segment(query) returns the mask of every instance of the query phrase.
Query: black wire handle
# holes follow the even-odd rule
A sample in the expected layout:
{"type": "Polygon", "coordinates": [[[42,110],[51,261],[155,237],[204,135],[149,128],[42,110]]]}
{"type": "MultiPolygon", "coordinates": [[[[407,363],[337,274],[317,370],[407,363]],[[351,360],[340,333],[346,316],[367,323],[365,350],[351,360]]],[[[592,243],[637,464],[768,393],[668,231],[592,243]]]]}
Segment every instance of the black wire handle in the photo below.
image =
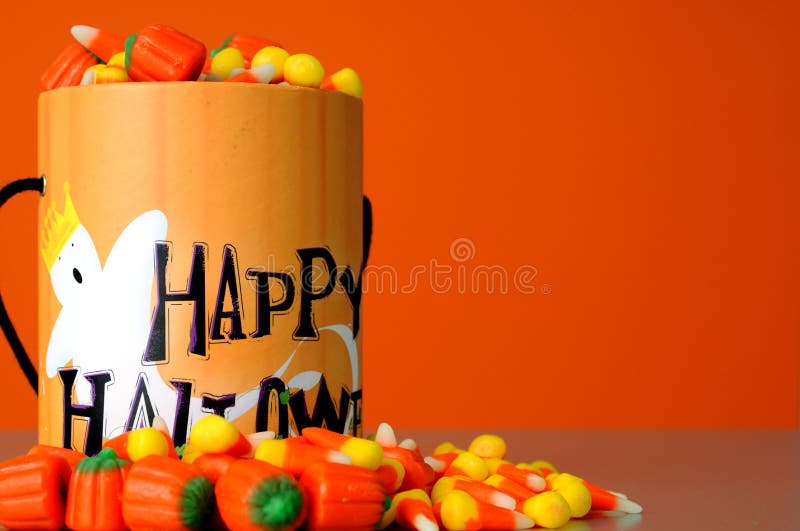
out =
{"type": "MultiPolygon", "coordinates": [[[[26,352],[13,325],[0,295],[0,327],[4,333],[18,363],[34,392],[38,396],[38,376],[37,371],[26,352]]],[[[13,181],[0,189],[0,208],[11,198],[24,191],[37,191],[41,196],[45,196],[46,184],[46,179],[44,174],[37,178],[25,178],[13,181]]]]}

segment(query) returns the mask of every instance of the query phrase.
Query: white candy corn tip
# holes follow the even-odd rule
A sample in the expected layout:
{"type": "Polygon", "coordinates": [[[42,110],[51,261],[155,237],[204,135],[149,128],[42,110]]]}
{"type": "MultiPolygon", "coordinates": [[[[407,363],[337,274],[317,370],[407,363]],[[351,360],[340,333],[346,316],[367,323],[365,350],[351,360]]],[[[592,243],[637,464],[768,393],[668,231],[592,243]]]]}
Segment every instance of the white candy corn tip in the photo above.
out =
{"type": "Polygon", "coordinates": [[[346,454],[333,450],[331,450],[328,455],[326,461],[333,463],[345,464],[348,465],[352,464],[352,458],[346,454]]]}
{"type": "Polygon", "coordinates": [[[528,488],[536,492],[542,492],[546,487],[546,483],[545,479],[532,472],[528,477],[526,483],[528,488]]]}
{"type": "Polygon", "coordinates": [[[431,520],[427,517],[419,513],[413,520],[413,524],[414,528],[418,531],[438,531],[439,527],[437,523],[431,520]]]}
{"type": "Polygon", "coordinates": [[[492,505],[503,508],[514,510],[516,506],[516,500],[512,497],[502,492],[496,491],[498,492],[493,492],[489,500],[492,505]]]}
{"type": "Polygon", "coordinates": [[[275,74],[275,67],[271,64],[268,63],[260,65],[251,68],[250,71],[258,80],[261,83],[270,83],[275,74]]]}
{"type": "Polygon", "coordinates": [[[261,432],[257,432],[245,435],[245,437],[252,446],[255,447],[263,440],[273,440],[275,437],[275,433],[272,431],[263,431],[261,432]]]}
{"type": "Polygon", "coordinates": [[[528,529],[534,527],[534,521],[529,517],[524,514],[515,511],[511,511],[514,518],[514,523],[512,529],[516,530],[519,529],[528,529]]]}
{"type": "Polygon", "coordinates": [[[445,462],[430,456],[426,456],[428,457],[424,457],[424,462],[430,466],[435,472],[442,472],[445,470],[446,464],[445,462]]]}
{"type": "Polygon", "coordinates": [[[419,447],[418,446],[415,440],[408,438],[402,441],[397,445],[400,447],[409,450],[413,451],[417,449],[419,447]]]}
{"type": "Polygon", "coordinates": [[[84,73],[81,79],[80,85],[90,85],[94,84],[95,74],[94,70],[87,69],[84,73]]]}
{"type": "Polygon", "coordinates": [[[156,416],[153,420],[151,427],[156,429],[164,433],[169,434],[169,430],[166,421],[160,416],[156,416]]]}
{"type": "Polygon", "coordinates": [[[627,499],[618,499],[616,510],[631,514],[638,514],[642,512],[642,506],[635,502],[631,500],[627,499]]]}
{"type": "Polygon", "coordinates": [[[88,48],[93,39],[98,35],[99,31],[97,28],[85,25],[73,25],[70,31],[73,37],[83,46],[88,48]]]}
{"type": "Polygon", "coordinates": [[[628,499],[628,496],[622,493],[614,491],[610,491],[610,489],[608,492],[613,495],[619,498],[624,499],[628,499]]]}
{"type": "Polygon", "coordinates": [[[375,436],[375,440],[380,446],[390,448],[397,446],[397,441],[395,433],[392,427],[387,422],[381,422],[378,427],[375,436]]]}

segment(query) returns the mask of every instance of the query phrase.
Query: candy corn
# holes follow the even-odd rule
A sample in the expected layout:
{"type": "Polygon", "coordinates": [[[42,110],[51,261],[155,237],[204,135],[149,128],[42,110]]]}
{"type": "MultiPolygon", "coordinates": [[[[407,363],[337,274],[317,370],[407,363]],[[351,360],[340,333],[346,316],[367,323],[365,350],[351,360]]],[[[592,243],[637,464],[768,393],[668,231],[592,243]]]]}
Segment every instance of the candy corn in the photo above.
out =
{"type": "Polygon", "coordinates": [[[214,55],[211,61],[211,66],[210,71],[221,78],[226,80],[231,74],[234,69],[245,69],[245,62],[241,52],[235,48],[228,47],[220,51],[214,55]]]}
{"type": "Polygon", "coordinates": [[[502,438],[496,435],[488,434],[483,434],[473,439],[468,448],[468,451],[482,458],[497,458],[501,459],[505,456],[506,450],[506,443],[502,438]]]}
{"type": "Polygon", "coordinates": [[[466,476],[477,481],[481,481],[489,476],[489,468],[484,460],[477,456],[469,452],[464,452],[456,457],[447,469],[444,474],[448,476],[466,476]]]}
{"type": "Polygon", "coordinates": [[[318,446],[338,451],[349,456],[352,460],[352,464],[373,470],[377,469],[381,463],[383,455],[383,451],[380,445],[373,441],[365,439],[341,434],[320,428],[309,427],[302,430],[302,435],[310,442],[318,446]]]}
{"type": "Polygon", "coordinates": [[[191,430],[188,442],[194,450],[203,453],[227,453],[234,456],[245,456],[252,450],[252,445],[234,425],[219,415],[209,415],[202,418],[195,423],[191,430]]]}
{"type": "Polygon", "coordinates": [[[273,77],[275,69],[272,65],[268,64],[256,66],[248,70],[240,70],[240,72],[233,71],[231,76],[223,81],[230,82],[263,83],[269,83],[273,77]]]}
{"type": "Polygon", "coordinates": [[[557,528],[563,526],[570,519],[572,515],[570,507],[564,497],[560,494],[556,492],[543,492],[532,497],[521,503],[520,510],[535,521],[536,525],[547,528],[557,528]]]}
{"type": "Polygon", "coordinates": [[[557,473],[558,471],[554,465],[548,461],[542,460],[535,460],[530,463],[531,469],[535,471],[540,475],[545,478],[552,473],[557,473]]]}
{"type": "Polygon", "coordinates": [[[255,450],[255,459],[264,461],[286,470],[295,477],[299,477],[309,465],[316,462],[325,461],[346,464],[351,464],[351,458],[343,453],[309,444],[296,439],[282,439],[278,440],[266,440],[261,442],[255,450]]]}
{"type": "Polygon", "coordinates": [[[455,446],[452,442],[447,441],[442,443],[441,443],[434,448],[432,455],[436,455],[441,454],[452,452],[458,453],[462,453],[466,451],[455,446]]]}
{"type": "Polygon", "coordinates": [[[391,494],[400,490],[405,476],[405,469],[402,464],[398,460],[384,456],[380,465],[376,471],[387,493],[391,494]]]}
{"type": "Polygon", "coordinates": [[[467,493],[477,500],[493,505],[510,509],[514,509],[517,502],[513,497],[488,484],[468,479],[468,478],[446,476],[441,478],[434,484],[431,494],[433,502],[442,501],[447,494],[454,490],[460,490],[467,493]]]}
{"type": "Polygon", "coordinates": [[[396,435],[392,427],[387,422],[381,422],[376,431],[374,440],[382,447],[386,448],[397,447],[397,440],[396,435]]]}
{"type": "Polygon", "coordinates": [[[139,429],[124,433],[105,442],[103,447],[113,449],[116,456],[122,459],[134,461],[147,455],[160,455],[165,456],[178,457],[172,441],[168,434],[153,428],[139,428],[139,429]],[[133,439],[133,455],[131,455],[129,447],[133,439]]]}
{"type": "Polygon", "coordinates": [[[506,462],[494,461],[490,459],[487,463],[489,471],[493,474],[498,474],[514,481],[536,492],[542,491],[546,486],[545,479],[533,472],[524,470],[506,462]]]}
{"type": "Polygon", "coordinates": [[[312,55],[303,53],[291,55],[286,59],[283,66],[284,70],[284,79],[288,82],[293,85],[305,87],[318,88],[323,80],[324,76],[324,69],[319,61],[312,55]]]}
{"type": "Polygon", "coordinates": [[[560,494],[567,501],[573,518],[580,518],[586,515],[591,509],[592,500],[590,492],[583,484],[576,482],[569,482],[562,485],[554,486],[551,490],[560,494]]]}
{"type": "Polygon", "coordinates": [[[396,523],[404,528],[419,531],[438,531],[439,527],[433,512],[431,499],[422,489],[413,489],[398,493],[392,499],[390,508],[387,512],[396,523]]]}
{"type": "Polygon", "coordinates": [[[498,474],[492,474],[483,482],[509,495],[518,501],[523,501],[533,497],[536,493],[532,490],[512,480],[498,474]]]}
{"type": "Polygon", "coordinates": [[[554,490],[561,489],[570,484],[578,483],[584,486],[589,491],[591,498],[591,510],[609,511],[614,510],[634,514],[639,514],[642,510],[641,506],[635,502],[605,489],[576,476],[566,473],[560,473],[551,475],[550,482],[554,490]]]}
{"type": "Polygon", "coordinates": [[[92,53],[104,62],[109,63],[111,58],[116,54],[125,50],[125,40],[122,36],[100,29],[84,25],[76,25],[71,28],[71,33],[75,40],[92,53]]]}
{"type": "Polygon", "coordinates": [[[327,90],[336,90],[350,95],[359,98],[363,97],[363,86],[359,76],[352,68],[344,68],[324,79],[319,88],[327,90]]]}
{"type": "Polygon", "coordinates": [[[284,77],[284,66],[285,60],[289,57],[289,53],[282,48],[275,46],[268,46],[259,50],[253,57],[251,63],[251,68],[266,64],[271,64],[275,69],[271,82],[276,83],[283,81],[284,77]]]}
{"type": "Polygon", "coordinates": [[[478,501],[463,491],[453,490],[442,499],[440,508],[441,520],[445,528],[452,531],[483,529],[490,530],[508,530],[525,529],[534,526],[533,520],[524,514],[509,509],[498,507],[478,501]]]}

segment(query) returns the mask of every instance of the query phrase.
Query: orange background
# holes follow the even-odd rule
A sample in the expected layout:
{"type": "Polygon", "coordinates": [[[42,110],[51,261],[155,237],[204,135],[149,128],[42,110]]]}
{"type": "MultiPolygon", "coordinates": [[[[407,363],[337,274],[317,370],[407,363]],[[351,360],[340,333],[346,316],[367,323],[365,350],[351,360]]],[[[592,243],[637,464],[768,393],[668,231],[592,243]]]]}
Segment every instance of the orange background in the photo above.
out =
{"type": "MultiPolygon", "coordinates": [[[[365,191],[373,200],[376,220],[371,264],[393,267],[402,286],[416,266],[450,265],[452,289],[437,294],[424,277],[412,293],[388,294],[390,286],[367,285],[364,321],[365,424],[388,420],[401,427],[797,427],[800,332],[800,281],[798,151],[797,5],[792,2],[475,2],[331,3],[197,2],[181,7],[145,0],[133,3],[83,2],[74,5],[22,3],[7,11],[0,46],[5,58],[0,135],[5,154],[0,182],[36,171],[36,102],[40,72],[70,40],[68,28],[79,22],[128,34],[151,22],[169,23],[213,46],[235,30],[281,41],[289,50],[314,52],[330,70],[347,65],[357,68],[365,82],[365,191]],[[458,270],[498,264],[511,274],[525,264],[536,267],[535,294],[458,291],[458,270]],[[460,263],[449,254],[452,241],[468,237],[476,255],[460,263]]],[[[36,352],[36,196],[14,198],[0,213],[0,290],[29,352],[36,352]]],[[[0,387],[15,405],[1,416],[4,427],[35,427],[35,400],[4,341],[0,345],[0,387]]]]}

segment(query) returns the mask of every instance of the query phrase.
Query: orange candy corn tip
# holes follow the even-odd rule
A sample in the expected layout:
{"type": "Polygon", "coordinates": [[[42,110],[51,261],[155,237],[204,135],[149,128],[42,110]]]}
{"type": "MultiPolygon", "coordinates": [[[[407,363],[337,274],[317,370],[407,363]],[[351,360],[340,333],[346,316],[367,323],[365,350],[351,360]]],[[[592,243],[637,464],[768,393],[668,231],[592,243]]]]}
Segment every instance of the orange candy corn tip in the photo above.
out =
{"type": "Polygon", "coordinates": [[[479,529],[492,530],[508,530],[527,529],[535,524],[531,518],[521,513],[508,509],[498,507],[476,500],[471,496],[463,491],[453,490],[442,500],[440,508],[441,514],[441,520],[445,528],[451,531],[459,531],[479,529]]]}
{"type": "Polygon", "coordinates": [[[123,37],[104,30],[85,25],[76,25],[71,28],[71,33],[75,40],[102,60],[107,63],[112,56],[125,50],[125,41],[123,37]]]}

